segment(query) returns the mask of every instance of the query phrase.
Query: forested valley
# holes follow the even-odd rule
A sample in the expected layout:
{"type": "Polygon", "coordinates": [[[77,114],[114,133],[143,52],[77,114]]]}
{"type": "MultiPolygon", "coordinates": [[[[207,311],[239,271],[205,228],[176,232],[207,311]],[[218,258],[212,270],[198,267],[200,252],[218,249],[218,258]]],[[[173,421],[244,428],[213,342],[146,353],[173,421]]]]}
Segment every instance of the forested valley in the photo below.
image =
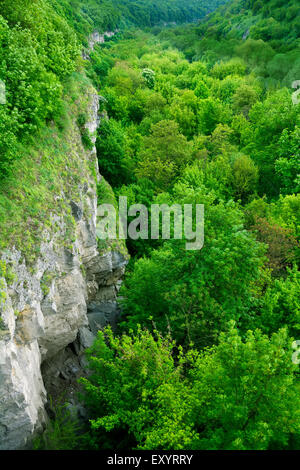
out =
{"type": "MultiPolygon", "coordinates": [[[[186,250],[186,239],[127,239],[130,258],[120,292],[121,320],[116,330],[103,329],[86,355],[90,374],[81,378],[81,401],[88,411],[88,425],[78,433],[78,422],[62,414],[52,419],[43,436],[34,439],[36,449],[243,450],[300,450],[300,390],[297,345],[300,335],[299,221],[300,217],[300,101],[295,83],[300,80],[300,8],[298,0],[170,1],[82,0],[44,0],[11,2],[0,0],[0,78],[7,86],[7,106],[0,106],[0,248],[5,249],[11,239],[31,260],[39,231],[30,223],[20,235],[17,226],[37,217],[41,223],[47,216],[51,194],[57,190],[64,161],[60,153],[38,175],[43,192],[33,186],[33,164],[27,150],[40,138],[47,156],[47,126],[54,125],[61,133],[67,125],[66,104],[69,95],[84,93],[85,82],[91,82],[100,95],[100,124],[97,131],[96,149],[101,179],[97,186],[98,204],[110,202],[117,208],[119,196],[127,196],[129,205],[144,204],[149,210],[152,204],[205,205],[204,244],[202,250],[186,250]],[[93,31],[116,31],[115,35],[89,52],[90,60],[84,60],[80,55],[93,31]],[[22,181],[14,177],[21,168],[24,173],[22,181]],[[82,83],[81,91],[75,90],[75,83],[82,83]]],[[[9,273],[0,260],[0,275],[9,279],[9,273]]],[[[91,144],[90,135],[82,134],[83,143],[88,149],[91,144]]],[[[86,122],[79,106],[77,123],[86,122]]],[[[100,253],[106,243],[98,239],[100,253]]]]}

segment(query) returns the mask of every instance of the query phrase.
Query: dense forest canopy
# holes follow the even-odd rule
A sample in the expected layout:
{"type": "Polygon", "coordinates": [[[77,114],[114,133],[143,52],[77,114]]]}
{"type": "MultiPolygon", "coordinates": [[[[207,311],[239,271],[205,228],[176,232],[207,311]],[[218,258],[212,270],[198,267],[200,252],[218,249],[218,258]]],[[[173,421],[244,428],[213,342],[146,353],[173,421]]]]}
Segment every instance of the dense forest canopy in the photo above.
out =
{"type": "MultiPolygon", "coordinates": [[[[296,373],[283,368],[293,366],[288,358],[279,365],[277,353],[284,354],[284,344],[299,336],[300,295],[299,276],[300,157],[299,106],[292,101],[292,84],[299,75],[299,34],[296,15],[287,14],[282,2],[269,2],[261,13],[259,5],[234,0],[197,24],[168,29],[154,27],[151,34],[125,32],[124,39],[95,50],[88,72],[106,100],[105,108],[110,119],[102,122],[98,131],[97,148],[100,171],[114,188],[116,197],[126,195],[131,204],[192,204],[203,203],[205,207],[205,242],[202,251],[186,252],[184,241],[129,240],[128,245],[132,258],[122,289],[124,316],[120,326],[123,336],[114,338],[110,331],[101,336],[90,353],[91,380],[83,380],[86,401],[91,409],[94,448],[113,447],[117,435],[122,437],[121,448],[129,446],[145,449],[258,449],[297,448],[299,444],[299,401],[293,410],[280,393],[300,393],[296,373]],[[273,358],[268,366],[264,360],[265,354],[273,358]],[[154,337],[141,330],[141,326],[153,332],[154,337]],[[293,382],[288,392],[284,383],[293,382]],[[160,336],[169,331],[169,339],[160,336]],[[289,424],[285,431],[283,421],[289,424]],[[281,412],[288,418],[284,421],[281,412]]],[[[99,200],[105,193],[105,182],[99,188],[99,200]]],[[[290,2],[288,11],[292,11],[297,2],[290,2]]]]}
{"type": "Polygon", "coordinates": [[[290,87],[292,82],[300,73],[299,45],[300,41],[300,27],[299,4],[298,0],[269,0],[265,1],[235,0],[226,4],[197,24],[161,32],[160,39],[165,38],[172,41],[172,44],[185,52],[186,56],[191,59],[200,59],[212,63],[237,56],[243,59],[255,74],[265,80],[268,87],[276,86],[278,81],[290,87]]]}
{"type": "Polygon", "coordinates": [[[0,106],[0,150],[1,154],[0,174],[7,174],[11,164],[18,153],[18,144],[26,139],[46,123],[56,118],[59,114],[64,80],[77,68],[80,51],[80,41],[87,43],[88,35],[96,30],[103,31],[112,30],[125,25],[152,26],[160,22],[182,22],[200,18],[213,8],[224,2],[217,0],[212,2],[195,0],[158,2],[147,0],[137,2],[114,0],[71,1],[67,0],[13,0],[0,0],[0,79],[6,84],[6,107],[0,106]]]}
{"type": "Polygon", "coordinates": [[[81,39],[85,40],[87,34],[96,29],[102,31],[113,30],[119,27],[126,27],[134,25],[141,27],[148,27],[164,23],[181,23],[198,20],[222,4],[227,0],[165,0],[164,2],[157,0],[80,0],[75,1],[67,0],[51,0],[55,8],[59,11],[63,13],[65,17],[81,35],[81,39]]]}
{"type": "MultiPolygon", "coordinates": [[[[100,172],[103,177],[98,186],[99,203],[109,200],[116,204],[118,196],[127,196],[130,204],[205,205],[205,244],[201,251],[186,251],[185,240],[127,240],[131,259],[121,291],[123,314],[117,333],[101,332],[87,355],[92,376],[82,379],[83,400],[89,412],[90,426],[82,437],[71,427],[51,426],[36,445],[40,448],[129,449],[300,449],[299,366],[292,362],[292,342],[300,337],[299,223],[300,219],[300,104],[292,100],[294,81],[300,80],[299,0],[233,0],[227,3],[215,1],[91,0],[87,1],[49,0],[0,0],[0,78],[6,85],[7,104],[0,107],[0,169],[1,185],[0,212],[5,216],[11,203],[5,196],[5,184],[17,159],[39,129],[50,124],[63,127],[64,96],[69,78],[87,75],[101,95],[101,119],[96,144],[100,172]],[[89,62],[79,56],[90,32],[117,28],[121,30],[116,36],[91,50],[89,62]],[[171,22],[192,24],[164,27],[171,22]]],[[[104,249],[103,240],[99,240],[99,251],[104,249]]]]}

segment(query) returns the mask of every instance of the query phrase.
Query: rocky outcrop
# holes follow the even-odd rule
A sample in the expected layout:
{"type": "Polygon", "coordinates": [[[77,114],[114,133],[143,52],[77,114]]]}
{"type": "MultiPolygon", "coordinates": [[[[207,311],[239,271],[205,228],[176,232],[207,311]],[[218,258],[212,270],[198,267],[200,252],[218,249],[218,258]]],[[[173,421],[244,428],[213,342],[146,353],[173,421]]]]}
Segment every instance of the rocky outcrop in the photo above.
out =
{"type": "Polygon", "coordinates": [[[120,30],[116,30],[114,31],[108,31],[103,33],[99,33],[98,31],[93,32],[89,37],[88,42],[88,48],[82,52],[82,56],[85,60],[89,60],[90,58],[89,53],[93,51],[96,44],[101,44],[105,43],[105,38],[110,38],[114,36],[120,30]]]}
{"type": "MultiPolygon", "coordinates": [[[[79,376],[84,359],[82,353],[86,347],[90,346],[97,329],[110,322],[116,322],[119,312],[116,302],[120,281],[125,269],[126,259],[121,253],[109,251],[99,254],[97,247],[96,230],[97,195],[94,176],[91,170],[80,187],[80,198],[69,202],[75,228],[75,236],[67,247],[60,243],[61,237],[68,238],[68,226],[65,214],[49,216],[49,223],[44,232],[38,257],[33,266],[27,266],[21,252],[12,247],[3,254],[1,259],[10,266],[16,278],[8,285],[4,278],[1,280],[3,296],[0,305],[0,314],[2,319],[0,325],[0,449],[17,449],[26,447],[35,432],[42,430],[48,417],[44,407],[47,401],[47,389],[58,386],[57,380],[64,380],[62,388],[66,386],[66,380],[79,376]]],[[[95,93],[91,98],[90,115],[87,126],[91,134],[95,132],[98,122],[99,99],[95,93]]],[[[84,150],[80,158],[89,160],[89,167],[95,169],[99,181],[95,147],[92,152],[84,150]]]]}
{"type": "Polygon", "coordinates": [[[89,49],[92,50],[94,49],[95,44],[99,43],[102,44],[105,42],[105,38],[110,38],[114,36],[116,34],[117,30],[115,31],[109,31],[102,33],[100,33],[96,31],[94,33],[93,32],[89,38],[89,49]]]}

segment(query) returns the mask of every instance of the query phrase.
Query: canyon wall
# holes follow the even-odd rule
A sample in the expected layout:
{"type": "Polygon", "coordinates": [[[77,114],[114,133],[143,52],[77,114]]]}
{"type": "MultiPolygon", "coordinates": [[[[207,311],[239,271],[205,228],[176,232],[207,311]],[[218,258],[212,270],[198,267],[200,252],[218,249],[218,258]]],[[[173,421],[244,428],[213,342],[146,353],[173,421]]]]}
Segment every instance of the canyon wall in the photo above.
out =
{"type": "MultiPolygon", "coordinates": [[[[0,255],[0,259],[8,266],[13,274],[13,280],[9,282],[4,277],[0,278],[2,295],[0,303],[0,449],[21,449],[29,446],[33,435],[43,429],[48,418],[45,409],[47,401],[47,392],[67,388],[69,383],[75,382],[84,366],[84,349],[90,346],[97,331],[108,323],[116,323],[119,312],[116,300],[121,279],[127,262],[125,255],[108,247],[99,253],[96,237],[97,185],[100,179],[95,146],[91,151],[83,148],[79,129],[74,125],[76,129],[71,137],[77,141],[76,156],[87,168],[78,189],[79,198],[67,201],[71,211],[74,228],[74,235],[67,245],[61,243],[61,239],[69,237],[67,218],[67,213],[49,215],[50,222],[44,230],[38,256],[33,266],[28,266],[22,253],[12,245],[0,255]]],[[[99,98],[95,92],[90,94],[89,114],[86,126],[92,136],[95,145],[95,132],[98,125],[99,98]]]]}

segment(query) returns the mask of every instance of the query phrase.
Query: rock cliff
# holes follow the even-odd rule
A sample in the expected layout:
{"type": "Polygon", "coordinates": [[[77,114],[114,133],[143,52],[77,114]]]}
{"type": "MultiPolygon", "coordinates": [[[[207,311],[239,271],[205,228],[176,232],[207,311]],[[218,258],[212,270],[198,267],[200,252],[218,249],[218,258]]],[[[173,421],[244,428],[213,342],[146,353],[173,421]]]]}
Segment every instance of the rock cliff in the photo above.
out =
{"type": "MultiPolygon", "coordinates": [[[[67,213],[49,215],[49,224],[45,227],[37,258],[32,266],[28,266],[22,252],[11,245],[5,252],[0,254],[1,261],[9,266],[14,278],[9,281],[0,275],[2,296],[0,302],[0,449],[14,449],[27,448],[34,433],[42,429],[47,419],[45,408],[47,400],[47,391],[53,392],[59,385],[59,380],[63,381],[61,390],[79,374],[83,359],[82,351],[90,345],[97,330],[110,322],[115,322],[118,315],[118,309],[116,301],[120,281],[125,269],[126,259],[120,252],[108,250],[100,255],[97,247],[96,232],[97,195],[95,177],[99,182],[100,176],[98,170],[95,146],[91,151],[78,144],[76,157],[84,163],[87,169],[78,189],[76,200],[67,200],[71,210],[74,232],[73,238],[67,246],[61,243],[62,237],[68,238],[67,213]]],[[[89,116],[85,126],[93,137],[98,124],[99,97],[93,92],[90,96],[89,116]]],[[[80,139],[79,129],[75,138],[80,139]]],[[[95,145],[95,137],[91,138],[95,145]]]]}
{"type": "Polygon", "coordinates": [[[90,58],[89,54],[93,51],[96,44],[104,44],[106,38],[112,38],[119,31],[118,29],[114,31],[108,31],[101,33],[97,31],[94,32],[89,36],[88,41],[88,48],[84,50],[83,49],[82,56],[85,60],[89,60],[90,58]]]}

